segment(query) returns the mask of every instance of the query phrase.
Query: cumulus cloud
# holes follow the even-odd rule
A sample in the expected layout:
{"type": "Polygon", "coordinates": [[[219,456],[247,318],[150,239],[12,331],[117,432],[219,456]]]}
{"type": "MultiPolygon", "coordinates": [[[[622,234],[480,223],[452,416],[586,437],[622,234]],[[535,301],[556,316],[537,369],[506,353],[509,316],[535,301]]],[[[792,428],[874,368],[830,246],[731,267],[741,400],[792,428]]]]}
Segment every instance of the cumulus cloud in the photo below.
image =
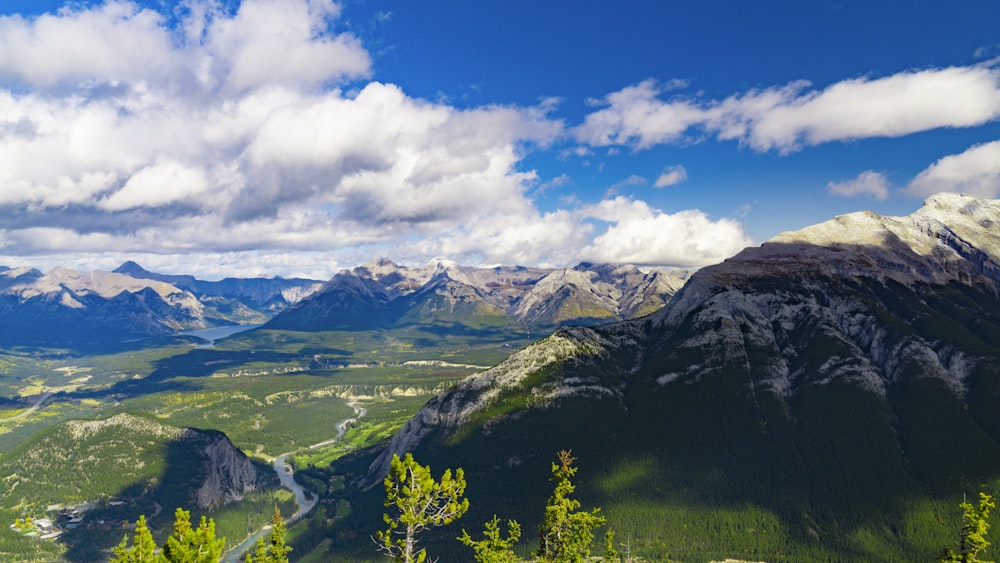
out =
{"type": "MultiPolygon", "coordinates": [[[[525,155],[569,140],[564,122],[551,116],[557,105],[549,98],[532,107],[490,105],[465,109],[408,96],[399,86],[369,80],[372,59],[354,35],[339,30],[339,6],[330,0],[183,0],[174,14],[164,14],[130,1],[113,0],[97,5],[72,4],[61,11],[32,18],[0,17],[0,184],[0,263],[35,265],[43,254],[60,264],[111,268],[128,258],[167,272],[182,256],[194,273],[250,275],[265,273],[327,277],[339,268],[385,254],[402,261],[445,255],[464,262],[563,265],[583,260],[686,266],[707,264],[728,256],[751,242],[735,220],[712,220],[697,210],[668,215],[639,201],[617,198],[586,206],[570,193],[560,209],[541,211],[527,195],[533,186],[566,186],[571,180],[564,174],[540,185],[537,173],[525,167],[525,155]]],[[[691,99],[665,109],[657,96],[685,84],[648,82],[609,96],[575,133],[593,144],[647,146],[679,139],[711,109],[691,99]]],[[[683,180],[683,167],[669,167],[656,184],[683,180]]],[[[633,174],[621,186],[647,184],[647,179],[633,174]]],[[[589,146],[575,145],[573,155],[594,156],[589,146]]]]}
{"type": "Polygon", "coordinates": [[[672,186],[687,180],[687,170],[681,165],[677,165],[675,166],[669,166],[665,168],[664,172],[660,174],[654,183],[654,188],[662,188],[672,186]]]}
{"type": "Polygon", "coordinates": [[[924,197],[940,192],[959,192],[981,197],[994,198],[1000,197],[1000,141],[995,141],[974,146],[962,153],[943,157],[916,176],[907,187],[907,193],[919,197],[924,197]]]}
{"type": "Polygon", "coordinates": [[[236,14],[230,18],[214,15],[205,32],[204,45],[213,57],[204,62],[210,72],[201,74],[204,81],[209,82],[215,77],[221,77],[224,88],[237,92],[276,82],[309,88],[342,77],[365,77],[370,71],[370,57],[355,37],[347,33],[331,36],[325,34],[327,24],[339,16],[339,6],[330,0],[288,1],[262,0],[243,0],[236,14]]]}
{"type": "Polygon", "coordinates": [[[351,35],[329,33],[339,10],[328,0],[245,0],[230,14],[218,2],[190,0],[176,28],[167,29],[164,17],[128,2],[112,2],[86,9],[68,9],[31,20],[17,17],[0,18],[0,67],[5,82],[31,86],[0,90],[0,207],[5,251],[23,254],[102,248],[110,252],[244,251],[255,248],[306,250],[372,244],[415,236],[432,236],[459,228],[465,219],[488,211],[511,215],[535,212],[524,193],[535,181],[535,172],[517,170],[527,146],[546,146],[561,134],[562,123],[549,118],[550,100],[535,107],[490,106],[465,110],[409,97],[397,86],[370,81],[350,96],[337,89],[316,90],[317,86],[369,73],[368,55],[351,35]],[[57,59],[40,68],[26,63],[70,50],[75,40],[95,58],[68,66],[57,59]]]}
{"type": "Polygon", "coordinates": [[[428,256],[442,255],[470,263],[531,264],[542,266],[552,266],[569,264],[580,260],[579,251],[588,241],[592,233],[592,227],[579,222],[570,211],[560,210],[544,213],[531,210],[514,214],[487,213],[466,222],[459,228],[452,232],[422,241],[419,248],[412,249],[411,253],[428,256]]]}
{"type": "Polygon", "coordinates": [[[607,95],[603,102],[607,107],[587,115],[583,123],[575,129],[575,136],[579,141],[594,146],[629,145],[642,149],[658,144],[678,141],[691,127],[705,122],[705,110],[694,101],[680,100],[664,102],[657,97],[665,89],[652,80],[648,80],[607,95]]]}
{"type": "Polygon", "coordinates": [[[847,197],[852,197],[862,195],[868,195],[874,197],[879,200],[883,200],[887,198],[889,194],[889,183],[887,178],[884,174],[871,170],[863,172],[853,179],[841,182],[829,182],[827,186],[829,192],[836,195],[847,197]]]}
{"type": "Polygon", "coordinates": [[[124,184],[122,188],[100,202],[99,207],[109,210],[115,211],[139,207],[157,207],[196,196],[207,190],[209,183],[203,170],[196,168],[189,168],[174,162],[155,164],[136,171],[124,184]]]}
{"type": "Polygon", "coordinates": [[[76,10],[65,8],[57,14],[45,14],[31,20],[16,15],[0,17],[0,70],[0,76],[6,81],[17,81],[36,87],[46,88],[96,79],[108,83],[126,81],[160,79],[183,72],[183,65],[173,56],[170,35],[160,14],[130,2],[114,1],[93,8],[76,10]]]}
{"type": "Polygon", "coordinates": [[[0,18],[0,79],[43,89],[78,89],[83,85],[94,94],[119,93],[124,89],[148,87],[186,93],[233,94],[276,83],[303,88],[369,75],[370,56],[351,33],[331,34],[327,30],[339,15],[339,7],[330,0],[243,0],[234,13],[229,13],[215,0],[189,0],[180,4],[185,9],[179,27],[172,29],[160,13],[125,0],[109,0],[100,6],[74,8],[68,7],[55,14],[44,14],[30,20],[17,15],[0,18]]]}
{"type": "Polygon", "coordinates": [[[937,128],[977,126],[1000,118],[1000,71],[994,66],[983,65],[899,72],[887,77],[849,79],[816,91],[804,81],[737,94],[722,100],[707,100],[685,97],[661,98],[669,89],[650,79],[604,97],[602,108],[588,115],[583,123],[572,131],[579,141],[595,146],[624,145],[639,150],[660,144],[688,142],[706,134],[713,135],[722,140],[735,140],[757,151],[793,152],[805,146],[875,137],[896,137],[937,128]]]}
{"type": "Polygon", "coordinates": [[[644,202],[617,196],[577,210],[577,215],[584,218],[596,219],[608,223],[608,227],[583,250],[584,257],[594,262],[615,262],[684,267],[698,267],[719,262],[733,255],[753,243],[739,222],[729,219],[712,220],[700,210],[688,210],[670,214],[652,208],[644,202]]]}

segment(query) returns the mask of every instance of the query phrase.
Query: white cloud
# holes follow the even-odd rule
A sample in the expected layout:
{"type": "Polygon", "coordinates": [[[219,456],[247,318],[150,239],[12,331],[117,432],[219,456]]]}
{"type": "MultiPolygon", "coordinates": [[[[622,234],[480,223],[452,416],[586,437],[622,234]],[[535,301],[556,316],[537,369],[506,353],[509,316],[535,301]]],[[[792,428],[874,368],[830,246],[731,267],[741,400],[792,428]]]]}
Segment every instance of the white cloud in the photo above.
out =
{"type": "Polygon", "coordinates": [[[536,192],[540,193],[555,188],[565,187],[573,184],[572,178],[565,173],[540,184],[539,185],[536,192]]]}
{"type": "Polygon", "coordinates": [[[211,58],[207,61],[211,75],[221,77],[227,89],[237,93],[275,82],[307,88],[345,77],[363,77],[368,75],[371,63],[369,55],[354,36],[347,34],[329,36],[324,33],[328,23],[339,16],[339,7],[330,0],[289,1],[285,0],[243,0],[233,18],[215,16],[207,28],[205,46],[211,58]]]}
{"type": "Polygon", "coordinates": [[[883,200],[887,198],[889,194],[889,183],[887,178],[884,174],[871,170],[860,173],[856,178],[841,182],[829,182],[827,186],[829,192],[836,195],[848,197],[852,197],[862,195],[868,195],[874,197],[879,200],[883,200]]]}
{"type": "Polygon", "coordinates": [[[531,146],[547,146],[562,133],[562,122],[548,118],[554,100],[544,100],[535,108],[492,106],[462,110],[409,97],[397,86],[371,82],[351,96],[337,90],[316,90],[317,85],[368,72],[368,56],[352,36],[331,34],[328,29],[337,16],[337,6],[327,0],[246,0],[230,15],[215,2],[193,0],[184,4],[178,31],[167,30],[160,15],[123,1],[33,19],[3,18],[0,24],[28,38],[27,47],[0,38],[0,85],[10,82],[31,86],[25,90],[0,90],[0,204],[6,210],[0,233],[8,255],[103,249],[108,252],[243,252],[254,249],[307,251],[387,244],[420,237],[446,237],[458,231],[466,219],[489,212],[530,219],[538,214],[524,193],[536,182],[533,170],[519,170],[522,157],[531,146]],[[98,42],[94,53],[108,53],[109,61],[33,70],[15,61],[24,48],[39,56],[64,49],[67,34],[98,42]],[[136,34],[152,37],[137,50],[167,63],[160,70],[132,61],[126,44],[136,34]],[[280,61],[256,52],[256,38],[280,55],[280,61]],[[196,68],[184,83],[181,69],[196,68]]]}
{"type": "Polygon", "coordinates": [[[344,257],[333,251],[293,253],[261,253],[256,251],[187,253],[182,254],[108,251],[95,252],[86,250],[32,257],[4,255],[0,246],[0,264],[15,264],[47,271],[56,266],[82,271],[104,270],[111,271],[126,261],[131,260],[154,272],[169,274],[197,274],[200,279],[217,280],[227,277],[272,277],[279,273],[285,278],[296,277],[325,281],[341,269],[355,266],[366,258],[350,263],[337,262],[344,257]]]}
{"type": "Polygon", "coordinates": [[[658,177],[654,183],[654,188],[662,188],[672,186],[687,180],[687,170],[681,165],[680,165],[666,167],[663,173],[658,177]]]}
{"type": "Polygon", "coordinates": [[[907,187],[907,192],[913,196],[924,197],[940,192],[960,192],[980,197],[995,198],[1000,197],[1000,141],[995,141],[974,146],[962,153],[943,157],[916,176],[907,187]]]}
{"type": "Polygon", "coordinates": [[[488,213],[472,219],[456,230],[440,237],[424,240],[419,248],[415,248],[410,251],[425,256],[442,255],[470,263],[532,264],[542,266],[564,265],[580,261],[580,249],[587,243],[592,231],[591,226],[581,223],[568,210],[559,210],[547,213],[530,212],[515,214],[488,213]]]}
{"type": "Polygon", "coordinates": [[[190,0],[181,3],[184,9],[178,31],[169,29],[163,15],[126,0],[109,0],[100,6],[65,8],[56,14],[45,14],[29,20],[20,16],[0,16],[0,80],[24,83],[34,88],[67,90],[85,87],[90,96],[119,95],[125,91],[149,87],[163,91],[192,93],[235,94],[272,84],[305,89],[369,75],[371,58],[351,33],[331,34],[327,30],[339,15],[339,7],[330,0],[242,0],[234,14],[226,13],[219,2],[212,0],[190,0]]]}
{"type": "MultiPolygon", "coordinates": [[[[401,261],[444,255],[466,262],[562,265],[583,260],[694,267],[720,261],[752,243],[739,221],[711,218],[697,210],[666,213],[622,196],[585,206],[577,194],[562,194],[561,209],[541,211],[527,193],[570,183],[566,174],[541,184],[525,155],[563,141],[564,158],[594,159],[594,170],[604,165],[600,158],[665,143],[695,142],[706,136],[737,140],[754,149],[787,152],[809,144],[974,124],[998,118],[998,71],[988,66],[907,72],[881,79],[852,79],[815,92],[805,82],[742,93],[720,101],[682,95],[686,82],[643,82],[605,96],[579,126],[572,129],[551,116],[557,102],[547,98],[534,107],[485,106],[466,109],[410,97],[398,85],[356,81],[372,74],[371,57],[353,34],[339,31],[339,6],[330,0],[185,0],[173,20],[127,0],[88,7],[82,4],[36,18],[0,17],[0,199],[0,258],[10,264],[39,254],[103,263],[141,256],[144,264],[163,269],[180,255],[203,272],[218,272],[223,264],[239,274],[321,272],[324,264],[355,263],[388,254],[401,261]]],[[[960,158],[966,184],[995,182],[994,153],[979,155],[971,150],[960,158]]],[[[913,191],[958,166],[944,158],[910,185],[913,191]]],[[[672,165],[662,170],[652,186],[663,187],[685,181],[687,170],[672,165]]],[[[830,188],[876,192],[860,178],[830,188]]],[[[633,173],[611,190],[650,183],[633,173]]]]}
{"type": "Polygon", "coordinates": [[[118,211],[138,207],[157,207],[174,202],[187,200],[208,190],[209,184],[203,170],[189,168],[175,162],[154,164],[136,171],[125,183],[123,187],[107,198],[99,202],[99,206],[110,211],[118,211]]]}
{"type": "Polygon", "coordinates": [[[1000,117],[1000,73],[995,69],[983,67],[951,67],[943,69],[904,72],[883,78],[846,80],[832,85],[822,91],[800,92],[795,88],[752,93],[725,101],[720,107],[725,117],[746,124],[739,138],[757,150],[793,151],[804,145],[876,137],[895,137],[943,127],[967,127],[980,125],[1000,117]],[[762,99],[770,100],[762,107],[758,104],[762,99]]]}
{"type": "Polygon", "coordinates": [[[607,191],[608,194],[616,194],[623,188],[644,185],[648,183],[647,179],[641,176],[633,174],[624,179],[611,185],[607,191]]]}
{"type": "Polygon", "coordinates": [[[44,14],[32,20],[16,16],[1,16],[0,24],[0,78],[18,80],[37,87],[49,87],[95,79],[108,83],[147,80],[181,72],[183,64],[172,55],[171,39],[160,14],[125,1],[110,1],[105,4],[88,9],[74,10],[65,7],[58,15],[44,14]]]}
{"type": "Polygon", "coordinates": [[[979,47],[974,51],[973,56],[978,59],[991,59],[1000,56],[1000,43],[995,43],[993,44],[984,45],[979,47]]]}
{"type": "Polygon", "coordinates": [[[903,72],[877,79],[861,78],[841,81],[821,90],[810,90],[810,84],[803,81],[734,95],[721,101],[679,97],[668,100],[660,99],[667,89],[651,79],[607,95],[603,101],[605,107],[590,114],[573,132],[578,141],[595,146],[622,145],[642,150],[659,144],[689,142],[705,132],[722,140],[735,139],[757,151],[793,152],[804,146],[874,137],[896,137],[937,128],[977,126],[1000,118],[1000,73],[995,66],[984,65],[903,72]]]}
{"type": "Polygon", "coordinates": [[[583,251],[584,258],[596,262],[616,262],[663,266],[698,267],[719,262],[735,254],[753,243],[738,222],[728,219],[713,221],[700,210],[688,210],[670,214],[651,208],[644,202],[617,197],[577,211],[578,216],[596,219],[609,223],[607,229],[596,237],[583,251]]]}
{"type": "Polygon", "coordinates": [[[606,96],[604,102],[608,107],[587,115],[583,124],[577,127],[574,132],[577,139],[592,146],[629,145],[642,149],[658,144],[678,141],[689,128],[705,121],[705,111],[694,103],[682,100],[665,103],[656,98],[665,89],[652,80],[646,80],[634,86],[630,86],[606,96]]]}
{"type": "Polygon", "coordinates": [[[524,194],[538,181],[533,170],[519,170],[526,149],[549,146],[562,132],[562,122],[548,118],[555,100],[542,100],[536,108],[489,106],[464,110],[408,97],[398,86],[371,82],[352,95],[315,87],[369,72],[369,57],[352,36],[328,32],[338,7],[327,0],[246,0],[230,15],[215,2],[191,1],[183,4],[178,31],[167,30],[160,15],[123,1],[31,19],[5,18],[1,24],[24,42],[0,39],[0,82],[27,85],[26,91],[0,90],[0,206],[11,212],[0,225],[0,245],[11,262],[34,255],[129,256],[244,256],[258,252],[257,264],[290,249],[303,257],[336,248],[338,255],[364,259],[388,253],[405,260],[407,255],[457,253],[496,262],[572,261],[588,230],[572,223],[568,211],[541,214],[524,194]],[[67,49],[66,36],[83,37],[96,60],[37,68],[19,63],[22,52],[43,59],[67,49]],[[127,43],[143,37],[136,47],[143,64],[132,59],[127,43]]]}

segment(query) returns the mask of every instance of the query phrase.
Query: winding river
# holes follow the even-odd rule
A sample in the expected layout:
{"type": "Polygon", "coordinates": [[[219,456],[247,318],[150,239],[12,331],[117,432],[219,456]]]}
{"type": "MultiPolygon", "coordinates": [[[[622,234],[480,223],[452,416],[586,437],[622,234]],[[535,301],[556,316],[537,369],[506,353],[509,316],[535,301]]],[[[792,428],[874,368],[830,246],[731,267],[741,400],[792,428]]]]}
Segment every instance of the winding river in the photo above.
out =
{"type": "MultiPolygon", "coordinates": [[[[293,515],[285,519],[286,525],[290,526],[314,508],[318,500],[317,496],[307,491],[294,480],[294,472],[287,459],[296,452],[289,452],[276,457],[272,464],[282,486],[290,490],[294,495],[298,509],[293,515]]],[[[237,563],[244,554],[252,547],[256,540],[270,532],[272,526],[266,525],[248,537],[240,544],[228,551],[222,559],[222,563],[237,563]]],[[[337,436],[328,440],[311,445],[308,449],[317,449],[334,443],[342,439],[346,431],[348,424],[355,422],[367,414],[367,410],[352,401],[346,404],[354,410],[355,416],[338,422],[336,426],[337,436]]]]}

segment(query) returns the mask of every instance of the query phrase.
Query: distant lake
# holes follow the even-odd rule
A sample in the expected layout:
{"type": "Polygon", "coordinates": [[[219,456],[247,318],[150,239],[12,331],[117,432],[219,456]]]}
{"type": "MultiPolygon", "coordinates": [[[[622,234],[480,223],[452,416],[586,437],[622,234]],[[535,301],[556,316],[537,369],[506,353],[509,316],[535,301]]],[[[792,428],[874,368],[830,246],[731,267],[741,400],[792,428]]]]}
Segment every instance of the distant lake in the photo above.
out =
{"type": "Polygon", "coordinates": [[[201,346],[203,347],[213,347],[216,341],[227,337],[237,333],[260,327],[262,324],[257,324],[248,324],[219,327],[189,331],[180,332],[179,335],[194,336],[207,340],[211,343],[201,346]]]}

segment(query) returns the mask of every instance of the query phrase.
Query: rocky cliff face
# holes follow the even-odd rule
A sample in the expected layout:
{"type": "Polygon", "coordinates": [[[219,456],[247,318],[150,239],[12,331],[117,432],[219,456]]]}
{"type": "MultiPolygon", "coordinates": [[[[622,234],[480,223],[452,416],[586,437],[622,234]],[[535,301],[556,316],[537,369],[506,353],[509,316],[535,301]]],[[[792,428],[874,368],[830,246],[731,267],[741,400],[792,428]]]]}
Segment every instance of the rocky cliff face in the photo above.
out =
{"type": "MultiPolygon", "coordinates": [[[[653,317],[654,322],[671,331],[682,325],[690,335],[681,346],[685,349],[715,349],[712,365],[748,363],[748,376],[756,376],[755,388],[786,396],[794,391],[805,377],[821,383],[842,379],[884,396],[887,387],[909,369],[918,369],[929,377],[938,378],[956,392],[964,392],[966,379],[975,364],[975,350],[953,342],[956,336],[932,327],[929,318],[953,316],[953,311],[935,311],[928,298],[939,301],[952,291],[984,292],[988,300],[1000,296],[1000,233],[993,227],[1000,218],[1000,202],[950,194],[932,196],[918,212],[906,217],[881,217],[869,212],[847,215],[795,232],[782,234],[758,248],[750,248],[722,264],[704,269],[676,296],[676,301],[653,317]],[[838,351],[818,363],[803,364],[803,354],[819,339],[838,351]],[[760,359],[750,366],[750,355],[760,359]]],[[[710,367],[698,364],[659,376],[660,384],[702,376],[710,367]]],[[[958,319],[939,318],[937,324],[958,319]]]]}
{"type": "Polygon", "coordinates": [[[203,433],[189,430],[183,439],[190,440],[195,443],[201,458],[200,475],[201,484],[192,495],[198,508],[207,509],[240,500],[249,493],[262,489],[272,475],[263,472],[249,460],[245,454],[235,447],[223,433],[203,433]]]}

